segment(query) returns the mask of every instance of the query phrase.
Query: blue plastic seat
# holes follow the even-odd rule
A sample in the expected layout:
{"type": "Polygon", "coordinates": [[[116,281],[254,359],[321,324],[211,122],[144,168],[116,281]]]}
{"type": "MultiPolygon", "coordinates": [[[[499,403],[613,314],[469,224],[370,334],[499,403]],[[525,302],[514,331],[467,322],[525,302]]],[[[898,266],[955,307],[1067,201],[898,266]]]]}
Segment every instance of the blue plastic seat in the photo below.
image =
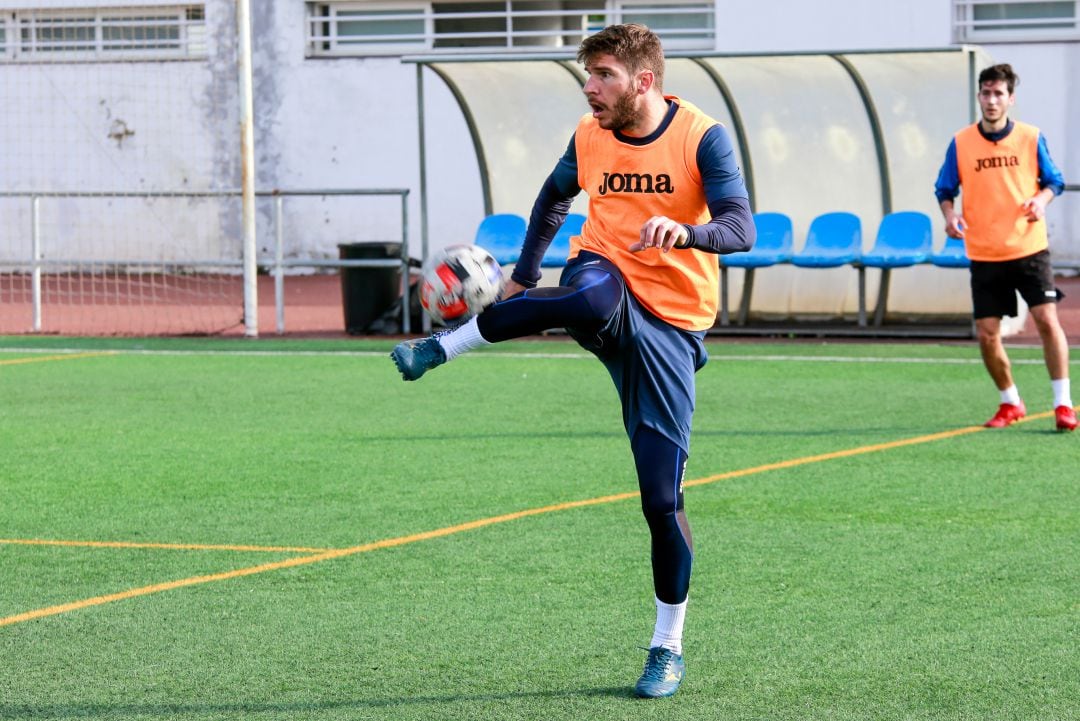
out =
{"type": "Polygon", "coordinates": [[[776,212],[761,212],[753,215],[756,232],[756,240],[750,251],[742,253],[734,253],[720,256],[721,268],[721,325],[728,325],[728,287],[727,268],[734,267],[745,269],[742,295],[738,312],[738,325],[744,325],[747,319],[753,286],[755,269],[790,262],[793,251],[793,232],[791,218],[785,214],[776,212]]]}
{"type": "Polygon", "coordinates": [[[798,267],[819,268],[832,268],[854,263],[861,255],[862,236],[860,219],[852,213],[844,212],[833,212],[820,215],[813,220],[809,229],[806,243],[801,251],[793,255],[791,262],[798,267]]]}
{"type": "Polygon", "coordinates": [[[861,255],[859,262],[866,267],[889,268],[907,267],[926,262],[932,251],[932,234],[930,218],[924,213],[912,211],[899,211],[885,215],[878,229],[874,247],[868,252],[861,255]]]}
{"type": "Polygon", "coordinates": [[[504,213],[486,216],[479,225],[474,241],[476,245],[488,251],[500,265],[513,264],[517,262],[525,235],[526,227],[526,222],[524,218],[515,214],[504,213]]]}
{"type": "MultiPolygon", "coordinates": [[[[848,212],[839,211],[822,214],[812,220],[803,249],[792,256],[792,265],[804,268],[834,268],[846,265],[854,265],[860,257],[862,249],[862,231],[860,217],[848,212]]],[[[860,269],[860,310],[858,320],[860,326],[865,325],[865,311],[861,304],[863,276],[860,269]]]]}
{"type": "Polygon", "coordinates": [[[575,235],[579,235],[586,219],[584,215],[573,213],[569,213],[560,229],[558,230],[541,261],[541,267],[564,267],[570,252],[570,238],[575,235]]]}
{"type": "Polygon", "coordinates": [[[774,212],[755,213],[753,217],[756,230],[756,240],[750,251],[743,253],[736,253],[720,256],[724,266],[730,267],[751,268],[766,267],[780,263],[785,263],[791,261],[793,250],[793,238],[792,221],[786,214],[774,212]]]}
{"type": "Polygon", "coordinates": [[[970,261],[966,254],[963,240],[958,238],[946,237],[945,243],[940,252],[930,254],[930,262],[934,265],[939,267],[958,268],[966,268],[970,267],[970,261]]]}
{"type": "Polygon", "coordinates": [[[932,251],[932,234],[930,218],[924,213],[912,211],[898,211],[886,215],[880,223],[873,248],[858,259],[859,279],[859,325],[865,324],[865,267],[881,268],[881,276],[875,313],[874,324],[879,327],[884,321],[892,269],[913,266],[927,261],[932,251]]]}

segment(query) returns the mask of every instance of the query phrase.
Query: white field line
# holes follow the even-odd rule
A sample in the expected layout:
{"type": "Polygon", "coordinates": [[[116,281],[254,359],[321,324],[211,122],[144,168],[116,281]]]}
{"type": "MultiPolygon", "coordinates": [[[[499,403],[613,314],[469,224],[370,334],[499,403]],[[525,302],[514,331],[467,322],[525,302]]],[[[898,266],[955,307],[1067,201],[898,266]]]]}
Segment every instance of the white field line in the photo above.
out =
{"type": "MultiPolygon", "coordinates": [[[[980,357],[962,358],[851,356],[758,354],[750,355],[728,355],[712,353],[709,357],[712,362],[764,362],[877,363],[975,365],[982,365],[980,357]]],[[[316,351],[284,350],[162,350],[140,349],[111,349],[106,352],[115,355],[179,356],[299,357],[389,357],[389,351],[342,351],[330,350],[316,351]]],[[[491,358],[577,360],[593,358],[592,354],[585,352],[548,353],[542,352],[481,352],[460,356],[466,358],[486,357],[491,358]]],[[[0,348],[0,353],[55,354],[67,354],[86,353],[86,349],[65,348],[61,349],[0,348]]],[[[1043,359],[1012,359],[1013,365],[1043,365],[1043,359]]],[[[1071,364],[1080,362],[1072,359],[1071,364]]]]}

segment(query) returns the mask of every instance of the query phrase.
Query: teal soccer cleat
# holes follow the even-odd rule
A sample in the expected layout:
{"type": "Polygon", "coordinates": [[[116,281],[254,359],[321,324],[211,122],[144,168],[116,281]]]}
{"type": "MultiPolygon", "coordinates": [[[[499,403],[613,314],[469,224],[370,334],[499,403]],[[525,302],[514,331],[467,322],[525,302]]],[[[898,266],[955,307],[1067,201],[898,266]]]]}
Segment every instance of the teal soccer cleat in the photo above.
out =
{"type": "Polygon", "coordinates": [[[390,354],[397,368],[401,373],[404,380],[411,381],[419,379],[425,372],[446,362],[446,355],[436,336],[430,336],[425,338],[403,342],[397,345],[390,354]]]}
{"type": "Polygon", "coordinates": [[[636,684],[634,690],[636,696],[643,698],[661,698],[673,695],[678,689],[685,673],[685,664],[682,655],[678,655],[666,648],[658,646],[649,649],[643,672],[636,684]]]}

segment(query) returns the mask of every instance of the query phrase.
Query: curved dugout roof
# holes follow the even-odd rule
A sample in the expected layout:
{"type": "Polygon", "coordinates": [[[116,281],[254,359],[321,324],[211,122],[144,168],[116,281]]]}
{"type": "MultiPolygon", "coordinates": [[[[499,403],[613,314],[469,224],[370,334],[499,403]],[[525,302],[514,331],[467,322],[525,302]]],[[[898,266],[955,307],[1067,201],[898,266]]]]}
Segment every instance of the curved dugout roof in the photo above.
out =
{"type": "Polygon", "coordinates": [[[520,62],[431,63],[431,67],[450,87],[464,113],[473,138],[485,193],[484,205],[487,213],[516,213],[527,218],[540,187],[566,149],[578,120],[587,108],[582,101],[581,82],[575,72],[562,63],[546,61],[521,63],[520,62]]]}
{"type": "MultiPolygon", "coordinates": [[[[863,222],[864,249],[871,248],[880,218],[891,210],[921,210],[932,217],[939,245],[944,233],[932,187],[951,135],[974,119],[974,75],[990,59],[975,47],[926,51],[844,54],[668,57],[664,91],[688,99],[725,125],[731,133],[755,211],[783,211],[793,219],[796,251],[802,247],[811,220],[821,213],[842,210],[857,214],[863,222]]],[[[470,128],[482,179],[486,212],[528,215],[539,188],[561,154],[586,108],[580,92],[584,74],[564,57],[505,59],[407,58],[430,68],[452,89],[470,128]]],[[[751,308],[758,316],[851,315],[857,308],[857,274],[850,268],[823,270],[777,266],[763,271],[755,285],[751,308]]],[[[893,274],[889,311],[920,313],[966,313],[970,310],[966,274],[922,266],[893,274]]],[[[741,293],[742,272],[730,271],[730,298],[741,293]]],[[[876,297],[877,272],[869,271],[867,293],[868,303],[876,297]]],[[[574,212],[586,213],[585,194],[575,203],[574,212]]]]}

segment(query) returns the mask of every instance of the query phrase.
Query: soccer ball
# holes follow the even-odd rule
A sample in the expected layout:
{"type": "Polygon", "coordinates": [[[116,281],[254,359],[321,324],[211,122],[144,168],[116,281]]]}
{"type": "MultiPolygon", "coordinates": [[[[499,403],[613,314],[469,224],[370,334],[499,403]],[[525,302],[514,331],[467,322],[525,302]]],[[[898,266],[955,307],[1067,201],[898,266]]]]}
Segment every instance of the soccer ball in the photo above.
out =
{"type": "Polygon", "coordinates": [[[420,293],[421,305],[434,320],[443,324],[464,321],[480,313],[483,309],[497,300],[502,288],[502,270],[494,258],[483,249],[475,245],[451,245],[437,253],[426,263],[420,293]]]}

